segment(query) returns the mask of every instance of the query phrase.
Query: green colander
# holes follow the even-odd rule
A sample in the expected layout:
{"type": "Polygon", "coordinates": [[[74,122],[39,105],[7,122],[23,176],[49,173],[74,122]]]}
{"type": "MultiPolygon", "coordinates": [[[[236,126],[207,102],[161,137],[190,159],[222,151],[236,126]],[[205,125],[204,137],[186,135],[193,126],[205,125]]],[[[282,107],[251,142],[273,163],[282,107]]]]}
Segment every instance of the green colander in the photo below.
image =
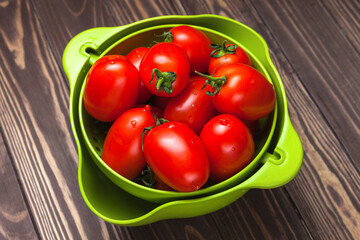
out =
{"type": "MultiPolygon", "coordinates": [[[[158,202],[166,202],[170,200],[176,200],[203,196],[218,192],[236,185],[252,173],[263,157],[264,153],[268,148],[275,126],[277,114],[277,109],[269,116],[261,120],[262,131],[256,146],[256,151],[254,160],[245,168],[237,174],[230,178],[220,183],[203,188],[197,191],[184,193],[180,192],[159,190],[146,187],[129,180],[123,177],[111,169],[100,157],[103,144],[109,124],[100,122],[92,118],[86,111],[83,104],[83,97],[85,86],[84,80],[79,99],[79,112],[80,126],[82,131],[82,135],[89,152],[97,165],[103,172],[107,176],[117,185],[126,191],[138,197],[149,201],[158,202]]],[[[100,56],[108,54],[120,54],[125,55],[133,49],[140,46],[146,46],[152,43],[155,37],[177,25],[160,25],[143,29],[136,31],[113,43],[110,47],[100,54],[100,56]]],[[[210,29],[196,26],[192,26],[197,28],[209,36],[212,41],[216,43],[222,43],[224,39],[244,47],[234,39],[210,29]]],[[[255,67],[261,71],[267,78],[272,80],[260,62],[249,52],[248,52],[255,67]]],[[[99,56],[94,54],[90,57],[92,62],[96,60],[99,56]]]]}
{"type": "Polygon", "coordinates": [[[166,16],[147,19],[124,26],[112,28],[96,28],[85,31],[73,38],[66,48],[63,57],[63,65],[70,82],[71,95],[70,100],[70,118],[72,127],[79,153],[79,181],[80,189],[86,203],[97,215],[110,222],[125,225],[140,225],[167,218],[191,217],[209,213],[225,206],[239,198],[251,188],[274,188],[285,184],[295,177],[301,166],[303,153],[301,143],[289,119],[285,94],[281,80],[275,68],[270,59],[266,43],[258,34],[248,27],[236,21],[227,18],[214,15],[200,15],[198,16],[166,16]],[[82,89],[87,72],[96,59],[105,54],[116,53],[125,54],[140,43],[134,40],[135,35],[153,33],[176,25],[183,24],[192,25],[203,30],[215,41],[223,37],[241,46],[249,53],[257,68],[272,81],[277,95],[277,106],[273,114],[263,121],[264,135],[260,139],[258,144],[257,155],[252,164],[237,175],[225,182],[208,187],[194,193],[182,193],[153,190],[136,184],[121,177],[106,166],[98,156],[101,149],[102,136],[98,133],[92,133],[90,129],[99,129],[98,122],[93,123],[82,107],[82,89]]]}

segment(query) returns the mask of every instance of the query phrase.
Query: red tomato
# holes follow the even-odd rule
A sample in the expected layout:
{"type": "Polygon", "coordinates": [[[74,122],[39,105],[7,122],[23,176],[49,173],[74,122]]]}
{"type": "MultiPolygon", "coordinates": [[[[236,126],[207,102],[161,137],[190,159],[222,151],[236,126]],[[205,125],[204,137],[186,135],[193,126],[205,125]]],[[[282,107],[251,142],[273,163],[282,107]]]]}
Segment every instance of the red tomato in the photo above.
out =
{"type": "Polygon", "coordinates": [[[145,137],[143,146],[144,148],[145,159],[152,170],[165,184],[178,191],[185,192],[189,192],[197,190],[203,186],[208,179],[209,173],[209,163],[206,151],[198,136],[188,127],[184,124],[176,122],[167,122],[155,127],[150,130],[145,137]]]}
{"type": "Polygon", "coordinates": [[[256,120],[266,116],[275,108],[276,97],[274,89],[271,83],[257,70],[247,65],[239,63],[220,65],[216,70],[213,76],[207,76],[209,83],[214,89],[212,100],[216,109],[221,113],[225,113],[232,114],[242,120],[256,120]]]}
{"type": "Polygon", "coordinates": [[[171,97],[177,95],[186,85],[189,79],[189,62],[185,52],[176,44],[164,42],[165,43],[159,43],[150,48],[150,49],[144,57],[140,66],[140,71],[141,79],[149,91],[156,95],[166,97],[171,97]]]}
{"type": "MultiPolygon", "coordinates": [[[[129,61],[139,70],[140,64],[142,59],[149,49],[145,47],[139,47],[134,49],[126,56],[129,61]]],[[[137,100],[137,103],[144,103],[150,99],[153,94],[146,88],[142,81],[140,81],[140,85],[139,92],[137,100]]]]}
{"type": "MultiPolygon", "coordinates": [[[[180,122],[185,124],[191,128],[196,134],[199,134],[204,124],[216,115],[217,111],[213,105],[211,97],[206,94],[206,90],[211,90],[211,86],[208,86],[204,89],[202,89],[203,85],[205,84],[206,78],[200,76],[203,79],[199,80],[190,81],[185,88],[181,93],[174,97],[169,99],[168,103],[164,111],[164,118],[170,121],[180,122]]],[[[195,76],[193,78],[198,78],[199,76],[195,76]]]]}
{"type": "Polygon", "coordinates": [[[102,159],[108,166],[121,175],[128,179],[132,180],[139,175],[146,165],[146,163],[142,149],[142,144],[141,140],[142,136],[142,132],[145,127],[153,126],[156,122],[151,112],[151,107],[148,105],[143,108],[133,108],[123,113],[112,125],[106,137],[103,148],[102,159]]]}
{"type": "Polygon", "coordinates": [[[210,59],[210,55],[212,51],[211,46],[210,48],[211,40],[203,32],[195,28],[185,25],[177,26],[170,30],[171,35],[168,33],[163,34],[167,37],[165,41],[169,41],[178,44],[186,53],[189,59],[190,65],[190,71],[192,74],[196,70],[203,73],[207,72],[210,59]]]}
{"type": "Polygon", "coordinates": [[[229,44],[225,45],[225,40],[222,46],[220,45],[212,44],[212,47],[216,49],[212,52],[210,61],[209,66],[209,74],[213,74],[216,68],[217,67],[224,64],[237,63],[242,63],[247,65],[252,66],[252,63],[250,58],[246,52],[240,47],[236,45],[232,44],[229,44]]]}
{"type": "Polygon", "coordinates": [[[125,111],[135,105],[138,93],[140,82],[138,70],[123,56],[108,55],[110,56],[105,56],[96,61],[89,71],[86,81],[84,96],[84,106],[88,113],[96,119],[105,122],[112,122],[125,111]]]}
{"type": "Polygon", "coordinates": [[[247,127],[237,118],[229,114],[222,114],[215,117],[205,124],[200,134],[200,138],[204,145],[208,155],[210,164],[210,179],[216,182],[220,182],[233,176],[250,163],[253,158],[254,152],[254,144],[253,139],[247,127]]]}

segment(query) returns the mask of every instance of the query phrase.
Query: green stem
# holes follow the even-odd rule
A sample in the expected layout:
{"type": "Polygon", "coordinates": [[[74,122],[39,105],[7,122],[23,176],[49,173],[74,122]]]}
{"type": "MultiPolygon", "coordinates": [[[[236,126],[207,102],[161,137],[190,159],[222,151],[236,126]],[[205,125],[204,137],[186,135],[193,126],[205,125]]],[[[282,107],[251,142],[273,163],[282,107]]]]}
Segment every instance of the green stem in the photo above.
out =
{"type": "Polygon", "coordinates": [[[159,35],[164,38],[164,42],[172,42],[173,40],[173,35],[170,31],[168,32],[164,32],[163,34],[159,35]]]}
{"type": "Polygon", "coordinates": [[[226,40],[224,40],[222,44],[222,45],[215,44],[211,44],[211,48],[215,49],[211,52],[211,57],[214,58],[218,58],[223,56],[227,54],[235,54],[237,47],[235,44],[231,44],[227,46],[226,45],[226,40]]]}
{"type": "Polygon", "coordinates": [[[134,179],[135,182],[139,182],[143,184],[143,185],[147,187],[154,188],[156,187],[156,183],[153,177],[153,172],[149,166],[147,164],[146,169],[144,169],[138,177],[134,179]]]}
{"type": "Polygon", "coordinates": [[[156,82],[156,88],[158,92],[163,91],[167,93],[167,94],[171,94],[173,90],[173,86],[172,85],[174,81],[175,81],[177,76],[175,72],[169,72],[171,71],[163,72],[162,72],[158,69],[154,68],[152,72],[152,76],[150,81],[150,85],[151,84],[155,76],[156,82]]]}
{"type": "Polygon", "coordinates": [[[211,75],[208,75],[195,71],[195,73],[206,78],[207,78],[204,85],[201,90],[205,88],[208,84],[209,85],[212,87],[211,91],[206,91],[206,94],[210,96],[216,95],[216,94],[220,92],[221,88],[227,83],[227,77],[225,76],[219,77],[215,77],[211,75]]]}

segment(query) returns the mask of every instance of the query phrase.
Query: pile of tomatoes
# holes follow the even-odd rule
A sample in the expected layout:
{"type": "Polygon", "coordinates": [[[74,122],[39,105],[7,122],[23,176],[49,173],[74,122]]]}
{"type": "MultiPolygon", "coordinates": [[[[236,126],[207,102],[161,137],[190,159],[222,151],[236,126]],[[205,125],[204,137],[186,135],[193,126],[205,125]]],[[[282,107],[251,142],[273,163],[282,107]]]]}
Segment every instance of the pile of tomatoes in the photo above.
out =
{"type": "Polygon", "coordinates": [[[276,98],[273,86],[259,71],[252,67],[251,59],[241,47],[224,42],[220,45],[215,44],[201,31],[190,26],[182,25],[173,28],[162,35],[164,40],[150,47],[138,47],[125,56],[117,55],[104,56],[95,62],[87,75],[84,97],[84,107],[91,116],[100,121],[112,123],[105,140],[101,157],[106,164],[119,174],[131,180],[144,182],[148,186],[160,189],[188,192],[197,190],[210,180],[215,183],[223,181],[234,175],[250,163],[254,156],[254,142],[252,134],[257,130],[258,120],[266,116],[274,109],[276,98]]]}

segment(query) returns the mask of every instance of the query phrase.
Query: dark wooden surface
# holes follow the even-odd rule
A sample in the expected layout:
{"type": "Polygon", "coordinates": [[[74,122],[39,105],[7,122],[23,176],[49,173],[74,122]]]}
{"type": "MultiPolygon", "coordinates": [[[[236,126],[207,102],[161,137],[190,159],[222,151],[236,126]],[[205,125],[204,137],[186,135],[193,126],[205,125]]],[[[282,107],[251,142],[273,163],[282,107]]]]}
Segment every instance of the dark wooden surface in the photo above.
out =
{"type": "Polygon", "coordinates": [[[0,0],[0,239],[225,239],[360,239],[360,68],[360,2],[355,0],[311,0],[297,1],[275,0],[271,1],[251,0],[238,1],[232,0],[213,1],[207,0],[168,1],[162,0],[133,1],[67,0],[60,1],[42,0],[0,0]],[[285,186],[270,190],[252,190],[231,205],[208,215],[187,219],[172,219],[138,227],[122,227],[105,222],[90,211],[82,199],[77,183],[77,152],[71,130],[68,111],[69,103],[69,85],[62,68],[62,53],[67,43],[78,33],[91,27],[124,25],[148,17],[172,14],[189,15],[208,13],[226,16],[242,22],[259,32],[268,43],[271,56],[280,74],[286,89],[291,119],[302,141],[304,149],[304,164],[295,179],[285,186]]]}

